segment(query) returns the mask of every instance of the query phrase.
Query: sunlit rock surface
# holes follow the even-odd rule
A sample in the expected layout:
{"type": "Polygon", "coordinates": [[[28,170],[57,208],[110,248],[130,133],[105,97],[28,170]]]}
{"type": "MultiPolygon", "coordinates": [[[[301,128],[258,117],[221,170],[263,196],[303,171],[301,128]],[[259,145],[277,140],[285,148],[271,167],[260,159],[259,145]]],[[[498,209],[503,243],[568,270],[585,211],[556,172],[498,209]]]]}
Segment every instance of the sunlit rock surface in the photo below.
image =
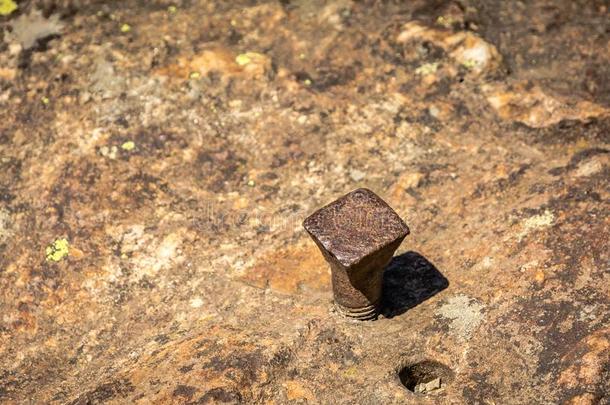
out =
{"type": "Polygon", "coordinates": [[[461,2],[239,1],[113,2],[42,1],[20,6],[0,21],[3,29],[0,76],[0,403],[372,403],[605,403],[609,402],[610,335],[609,202],[610,62],[607,3],[600,1],[467,1],[461,2]],[[333,311],[328,267],[301,227],[301,220],[316,209],[357,187],[369,187],[387,201],[412,229],[387,271],[383,315],[375,322],[349,322],[333,311]],[[35,15],[42,27],[26,49],[9,30],[18,17],[35,15]]]}

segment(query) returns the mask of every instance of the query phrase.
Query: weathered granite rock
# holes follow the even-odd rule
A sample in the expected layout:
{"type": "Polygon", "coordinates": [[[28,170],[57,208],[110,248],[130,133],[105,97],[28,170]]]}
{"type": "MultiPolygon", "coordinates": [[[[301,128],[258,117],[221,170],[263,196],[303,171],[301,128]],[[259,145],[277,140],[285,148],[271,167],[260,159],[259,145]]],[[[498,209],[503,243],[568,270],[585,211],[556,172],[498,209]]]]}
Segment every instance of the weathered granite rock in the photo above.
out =
{"type": "Polygon", "coordinates": [[[406,403],[556,403],[593,404],[609,402],[610,334],[609,202],[610,64],[607,4],[603,1],[423,1],[133,2],[61,1],[19,2],[20,9],[0,22],[4,31],[20,15],[42,3],[44,16],[60,15],[61,33],[26,51],[3,34],[0,59],[0,403],[406,403]],[[300,225],[305,216],[337,196],[361,186],[373,189],[408,222],[413,234],[386,269],[383,315],[376,322],[352,323],[332,311],[329,271],[300,225]],[[442,389],[418,394],[407,388],[438,379],[442,389]]]}

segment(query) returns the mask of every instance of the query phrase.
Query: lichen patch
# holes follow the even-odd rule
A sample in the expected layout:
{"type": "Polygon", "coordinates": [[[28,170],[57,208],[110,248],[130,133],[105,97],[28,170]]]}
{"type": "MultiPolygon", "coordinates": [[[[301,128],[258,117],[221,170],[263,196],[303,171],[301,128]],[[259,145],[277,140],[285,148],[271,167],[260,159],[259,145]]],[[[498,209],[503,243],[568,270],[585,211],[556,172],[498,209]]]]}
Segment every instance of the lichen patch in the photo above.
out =
{"type": "Polygon", "coordinates": [[[465,295],[460,294],[450,298],[435,313],[448,320],[451,333],[460,339],[466,341],[470,339],[473,333],[478,327],[484,319],[483,310],[486,307],[481,303],[465,295]]]}

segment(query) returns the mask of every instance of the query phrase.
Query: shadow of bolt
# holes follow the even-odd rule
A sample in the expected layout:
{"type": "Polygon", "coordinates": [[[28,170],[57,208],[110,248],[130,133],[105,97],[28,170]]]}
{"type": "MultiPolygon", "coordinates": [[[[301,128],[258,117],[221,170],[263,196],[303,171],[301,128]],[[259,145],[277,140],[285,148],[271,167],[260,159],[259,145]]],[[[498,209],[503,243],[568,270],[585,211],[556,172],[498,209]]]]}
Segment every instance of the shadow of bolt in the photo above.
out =
{"type": "Polygon", "coordinates": [[[403,313],[435,295],[449,286],[449,282],[435,266],[423,256],[416,252],[410,251],[393,258],[385,270],[383,277],[383,302],[382,313],[388,319],[403,313]]]}

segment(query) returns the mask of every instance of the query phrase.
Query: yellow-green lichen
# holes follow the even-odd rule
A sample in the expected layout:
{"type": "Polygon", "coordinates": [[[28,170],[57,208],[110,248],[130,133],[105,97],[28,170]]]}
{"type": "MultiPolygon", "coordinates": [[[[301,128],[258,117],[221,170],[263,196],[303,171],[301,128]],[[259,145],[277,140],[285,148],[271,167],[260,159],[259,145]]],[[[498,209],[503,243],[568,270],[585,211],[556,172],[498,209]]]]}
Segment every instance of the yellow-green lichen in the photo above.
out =
{"type": "Polygon", "coordinates": [[[252,62],[251,58],[250,57],[247,53],[243,53],[245,54],[241,54],[237,55],[236,60],[235,58],[236,63],[240,66],[244,66],[252,62]]]}
{"type": "Polygon", "coordinates": [[[263,54],[255,52],[248,52],[237,55],[235,62],[240,66],[245,66],[252,63],[264,63],[266,56],[263,54]]]}
{"type": "Polygon", "coordinates": [[[125,23],[121,25],[120,30],[123,33],[127,33],[131,31],[131,26],[128,24],[125,23]]]}
{"type": "Polygon", "coordinates": [[[451,28],[451,27],[455,21],[451,16],[439,16],[436,21],[436,23],[446,28],[451,28]]]}
{"type": "Polygon", "coordinates": [[[56,240],[46,248],[46,260],[51,261],[58,262],[68,256],[69,252],[69,244],[68,239],[62,238],[56,240]]]}
{"type": "Polygon", "coordinates": [[[134,149],[136,145],[135,144],[133,141],[125,141],[121,146],[122,149],[126,151],[130,151],[134,149]]]}
{"type": "Polygon", "coordinates": [[[415,70],[415,73],[419,75],[427,75],[432,74],[436,72],[438,68],[438,64],[439,63],[436,62],[432,63],[427,63],[420,66],[415,70]]]}
{"type": "Polygon", "coordinates": [[[197,71],[194,71],[190,73],[189,76],[190,79],[199,79],[201,77],[201,73],[197,71]]]}
{"type": "Polygon", "coordinates": [[[468,69],[472,69],[478,65],[477,61],[470,59],[468,59],[462,63],[463,66],[468,69]]]}
{"type": "Polygon", "coordinates": [[[175,14],[177,11],[177,7],[173,5],[170,5],[167,10],[171,14],[175,14]]]}
{"type": "Polygon", "coordinates": [[[10,14],[15,11],[18,7],[16,3],[12,0],[0,0],[0,15],[5,16],[10,14]]]}

